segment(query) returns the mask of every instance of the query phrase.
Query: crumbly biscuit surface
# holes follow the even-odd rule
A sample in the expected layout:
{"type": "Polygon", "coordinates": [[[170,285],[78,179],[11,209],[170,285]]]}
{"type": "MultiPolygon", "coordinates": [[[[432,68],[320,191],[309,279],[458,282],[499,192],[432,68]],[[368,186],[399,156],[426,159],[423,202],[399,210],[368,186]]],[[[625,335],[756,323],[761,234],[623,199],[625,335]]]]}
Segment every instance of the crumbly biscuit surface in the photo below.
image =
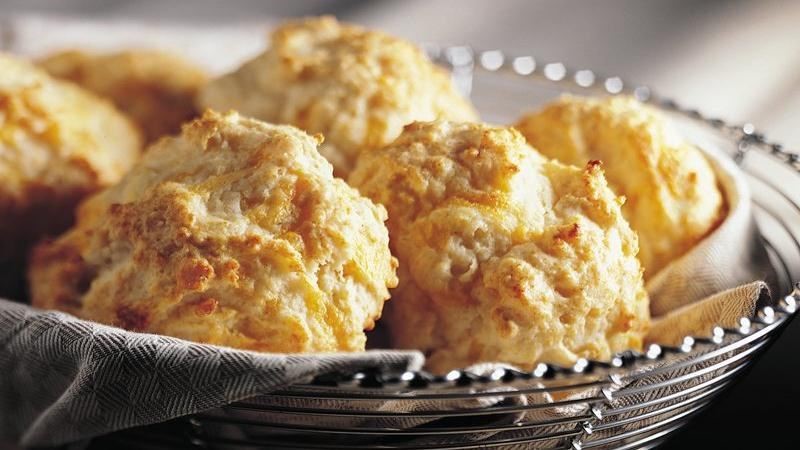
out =
{"type": "Polygon", "coordinates": [[[647,277],[651,277],[672,260],[682,255],[716,227],[724,214],[725,204],[712,167],[699,150],[683,140],[656,110],[629,97],[613,97],[597,99],[566,96],[546,106],[541,111],[525,116],[515,125],[535,148],[545,155],[570,164],[581,165],[592,159],[602,160],[609,183],[618,194],[626,197],[623,213],[639,236],[641,260],[647,277]]]}
{"type": "Polygon", "coordinates": [[[379,318],[390,287],[396,285],[396,261],[389,253],[385,211],[332,175],[332,167],[317,151],[318,140],[293,127],[271,125],[231,113],[223,115],[211,112],[185,126],[180,136],[160,140],[119,184],[99,194],[82,206],[77,225],[62,237],[36,248],[30,272],[34,305],[65,310],[79,316],[133,330],[159,333],[207,343],[271,352],[351,351],[364,349],[366,330],[379,318]]]}
{"type": "Polygon", "coordinates": [[[200,106],[226,110],[231,109],[266,121],[291,124],[311,132],[321,132],[326,136],[320,152],[334,165],[337,176],[346,177],[360,152],[386,145],[399,135],[404,125],[416,120],[432,120],[438,118],[465,121],[475,120],[477,116],[471,105],[457,93],[446,72],[434,66],[417,47],[406,41],[379,32],[339,23],[330,16],[287,23],[272,32],[270,49],[233,73],[213,81],[200,94],[198,100],[200,106]]]}
{"type": "Polygon", "coordinates": [[[400,262],[400,284],[387,308],[387,322],[396,345],[425,351],[430,369],[442,371],[484,361],[501,361],[528,368],[541,361],[569,364],[579,357],[603,359],[617,351],[639,348],[649,323],[648,302],[643,286],[642,270],[636,258],[638,240],[620,213],[620,200],[608,188],[599,163],[593,162],[579,169],[543,157],[534,151],[515,129],[474,124],[439,122],[411,124],[389,147],[363,154],[348,181],[365,195],[387,207],[392,248],[400,262]]]}

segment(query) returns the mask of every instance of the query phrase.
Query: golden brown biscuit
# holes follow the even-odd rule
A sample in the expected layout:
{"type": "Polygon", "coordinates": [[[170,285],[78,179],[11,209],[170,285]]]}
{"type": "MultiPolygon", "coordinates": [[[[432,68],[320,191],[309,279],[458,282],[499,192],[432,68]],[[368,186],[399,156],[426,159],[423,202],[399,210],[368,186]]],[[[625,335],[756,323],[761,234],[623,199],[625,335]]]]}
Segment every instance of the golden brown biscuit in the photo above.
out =
{"type": "Polygon", "coordinates": [[[515,125],[535,148],[545,155],[569,164],[582,165],[593,159],[601,160],[610,185],[617,193],[626,197],[623,213],[639,236],[640,250],[639,256],[648,279],[672,260],[682,255],[717,226],[723,215],[725,204],[712,168],[700,151],[682,139],[656,110],[630,97],[584,98],[565,96],[536,113],[526,115],[515,125]]]}
{"type": "Polygon", "coordinates": [[[433,120],[437,118],[464,121],[476,120],[477,116],[471,105],[457,93],[446,72],[432,64],[420,50],[409,42],[378,32],[338,23],[332,16],[286,23],[271,34],[271,48],[232,73],[209,83],[200,93],[198,101],[201,106],[219,109],[235,109],[246,115],[273,122],[291,124],[312,132],[325,134],[325,142],[319,151],[334,165],[336,176],[346,177],[361,150],[381,147],[397,137],[405,124],[418,120],[433,120]]]}
{"type": "Polygon", "coordinates": [[[72,84],[54,79],[28,62],[0,52],[0,296],[19,297],[24,285],[24,258],[31,244],[43,235],[60,233],[72,223],[74,207],[85,196],[120,179],[138,157],[141,143],[139,135],[133,124],[109,103],[72,84]]]}
{"type": "Polygon", "coordinates": [[[159,333],[202,342],[254,350],[278,352],[345,351],[364,350],[365,332],[379,318],[390,287],[396,286],[396,260],[390,255],[384,210],[332,175],[332,167],[316,150],[320,141],[293,127],[271,125],[233,113],[222,115],[209,111],[201,118],[184,126],[182,135],[159,140],[121,182],[82,204],[76,226],[58,239],[36,247],[29,274],[34,306],[61,309],[85,318],[133,330],[159,333]]]}
{"type": "Polygon", "coordinates": [[[108,97],[123,111],[131,116],[141,127],[148,142],[154,141],[162,136],[179,132],[181,124],[197,115],[193,100],[198,91],[208,80],[203,70],[177,55],[155,50],[131,50],[109,54],[91,54],[78,51],[67,51],[50,55],[38,63],[52,75],[72,81],[102,96],[108,97]]]}
{"type": "Polygon", "coordinates": [[[608,188],[599,163],[594,162],[581,169],[544,158],[534,151],[514,128],[444,122],[410,124],[399,138],[386,148],[362,154],[349,181],[365,195],[388,207],[391,246],[400,263],[400,283],[387,307],[387,320],[394,342],[402,348],[418,348],[427,353],[429,368],[439,372],[483,361],[499,361],[530,369],[537,361],[570,364],[578,357],[605,359],[617,351],[640,348],[649,322],[648,299],[643,287],[642,270],[636,258],[638,240],[620,213],[621,201],[608,188]]]}

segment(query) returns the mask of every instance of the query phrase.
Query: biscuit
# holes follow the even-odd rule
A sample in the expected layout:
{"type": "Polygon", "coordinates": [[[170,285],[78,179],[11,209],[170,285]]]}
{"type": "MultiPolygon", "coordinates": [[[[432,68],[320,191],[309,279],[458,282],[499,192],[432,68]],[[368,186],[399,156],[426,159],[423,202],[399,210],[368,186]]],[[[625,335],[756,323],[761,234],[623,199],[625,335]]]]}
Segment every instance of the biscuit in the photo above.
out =
{"type": "Polygon", "coordinates": [[[671,261],[685,253],[716,227],[724,216],[725,204],[712,167],[699,150],[685,141],[657,110],[630,97],[584,98],[565,96],[534,113],[522,117],[516,125],[531,145],[543,154],[569,164],[582,165],[593,159],[601,160],[609,183],[616,193],[626,198],[623,213],[639,236],[640,250],[639,257],[643,264],[646,278],[650,278],[671,261]]]}
{"type": "Polygon", "coordinates": [[[399,260],[399,285],[387,307],[387,321],[393,341],[398,347],[420,349],[427,354],[429,369],[439,372],[487,361],[506,362],[529,370],[538,362],[571,364],[578,358],[606,359],[618,351],[641,348],[643,335],[649,324],[648,299],[644,289],[636,235],[621,215],[620,200],[608,187],[599,163],[593,162],[580,168],[550,160],[536,153],[514,128],[440,121],[410,124],[396,141],[383,149],[363,153],[348,181],[365,195],[387,207],[392,250],[399,260]]]}
{"type": "Polygon", "coordinates": [[[470,103],[458,94],[447,73],[430,62],[420,49],[408,42],[379,32],[340,23],[330,16],[287,23],[272,32],[270,49],[234,72],[211,82],[200,93],[198,101],[201,106],[223,110],[234,109],[243,114],[271,122],[291,124],[313,133],[324,133],[325,141],[320,150],[333,165],[337,176],[346,177],[360,152],[386,145],[399,135],[403,126],[416,120],[433,120],[438,118],[462,121],[477,120],[477,115],[470,103]]]}
{"type": "Polygon", "coordinates": [[[35,248],[29,273],[34,306],[63,310],[84,318],[132,330],[163,334],[205,343],[270,352],[315,352],[364,350],[366,333],[380,316],[389,288],[396,286],[396,260],[390,255],[384,210],[332,175],[332,167],[317,151],[320,136],[315,138],[293,127],[272,125],[232,113],[222,115],[211,111],[185,126],[181,135],[158,140],[121,182],[97,195],[81,206],[76,226],[54,241],[44,243],[35,248]]]}
{"type": "Polygon", "coordinates": [[[20,298],[23,294],[25,257],[32,244],[42,236],[60,233],[71,225],[75,206],[84,197],[119,180],[139,156],[141,141],[135,126],[110,103],[70,83],[54,79],[28,62],[10,55],[0,53],[0,164],[0,286],[0,296],[20,298]]]}
{"type": "Polygon", "coordinates": [[[134,50],[105,54],[91,54],[73,50],[52,54],[37,63],[54,76],[72,81],[93,92],[111,100],[140,126],[149,143],[163,136],[179,132],[181,124],[197,115],[193,100],[198,91],[208,80],[203,70],[177,55],[157,50],[134,50]]]}

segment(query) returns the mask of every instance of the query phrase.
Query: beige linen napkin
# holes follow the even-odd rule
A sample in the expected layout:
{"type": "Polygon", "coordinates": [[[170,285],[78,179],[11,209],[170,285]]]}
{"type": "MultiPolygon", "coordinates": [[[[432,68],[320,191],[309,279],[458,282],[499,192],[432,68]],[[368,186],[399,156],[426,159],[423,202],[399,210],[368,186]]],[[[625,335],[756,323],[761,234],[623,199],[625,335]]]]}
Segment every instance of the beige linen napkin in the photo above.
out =
{"type": "Polygon", "coordinates": [[[744,175],[731,159],[711,151],[705,151],[716,172],[720,187],[728,203],[728,213],[723,222],[708,236],[686,254],[670,263],[650,280],[646,287],[650,297],[650,308],[653,317],[659,317],[684,306],[734,287],[757,280],[769,280],[774,276],[752,213],[749,188],[744,175]]]}
{"type": "Polygon", "coordinates": [[[729,157],[718,154],[712,150],[706,150],[706,154],[713,166],[728,205],[727,216],[715,230],[686,254],[673,261],[660,271],[647,283],[646,288],[650,297],[650,307],[653,323],[647,338],[649,342],[670,345],[680,341],[685,336],[707,335],[714,325],[733,326],[740,318],[752,316],[758,301],[768,295],[767,284],[773,282],[775,276],[752,214],[750,193],[744,174],[729,157]]]}
{"type": "Polygon", "coordinates": [[[753,316],[758,303],[769,299],[769,289],[764,281],[755,281],[713,295],[699,302],[680,307],[654,320],[648,336],[648,340],[655,343],[672,346],[680,346],[685,336],[708,336],[713,327],[718,326],[729,328],[739,327],[739,320],[744,317],[749,318],[753,316]]]}

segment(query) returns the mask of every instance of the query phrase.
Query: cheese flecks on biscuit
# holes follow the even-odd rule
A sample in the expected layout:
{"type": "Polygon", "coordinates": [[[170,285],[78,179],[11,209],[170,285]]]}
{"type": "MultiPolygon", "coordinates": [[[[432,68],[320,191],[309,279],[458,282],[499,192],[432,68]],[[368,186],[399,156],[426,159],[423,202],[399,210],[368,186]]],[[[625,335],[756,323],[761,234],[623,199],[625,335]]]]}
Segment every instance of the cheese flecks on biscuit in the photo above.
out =
{"type": "Polygon", "coordinates": [[[234,109],[244,114],[271,122],[291,124],[313,133],[323,133],[326,138],[319,151],[333,164],[337,176],[346,177],[360,152],[380,147],[390,142],[400,134],[403,126],[416,120],[446,119],[464,121],[476,120],[477,116],[470,103],[459,95],[446,72],[432,64],[420,50],[409,42],[375,31],[340,23],[330,16],[285,23],[273,32],[269,49],[234,72],[211,82],[198,96],[198,104],[221,110],[234,109]]]}
{"type": "Polygon", "coordinates": [[[385,211],[332,175],[332,167],[317,151],[320,139],[290,126],[276,126],[230,113],[222,115],[211,111],[185,126],[181,135],[159,140],[121,182],[82,205],[76,226],[54,241],[36,247],[29,272],[34,306],[66,310],[81,317],[134,330],[158,333],[206,343],[271,352],[315,352],[364,350],[365,332],[379,318],[390,287],[396,286],[396,261],[389,252],[385,211]]]}
{"type": "Polygon", "coordinates": [[[528,369],[538,362],[570,364],[580,357],[604,359],[618,351],[640,348],[649,322],[648,303],[639,262],[637,238],[620,212],[621,200],[608,188],[599,163],[593,162],[581,168],[565,165],[537,154],[514,128],[440,121],[410,124],[396,141],[385,148],[362,154],[348,181],[365,195],[387,207],[392,249],[399,260],[399,285],[387,307],[387,323],[396,346],[424,350],[431,370],[443,371],[485,361],[501,361],[528,369]]]}
{"type": "Polygon", "coordinates": [[[602,160],[607,179],[616,193],[627,198],[621,210],[639,236],[640,250],[639,257],[645,269],[645,276],[650,278],[671,261],[684,254],[718,225],[724,213],[725,201],[718,187],[715,173],[701,152],[682,138],[655,109],[630,97],[584,98],[566,96],[546,106],[541,111],[524,116],[516,125],[532,146],[545,155],[569,164],[581,165],[592,159],[602,160]]]}

